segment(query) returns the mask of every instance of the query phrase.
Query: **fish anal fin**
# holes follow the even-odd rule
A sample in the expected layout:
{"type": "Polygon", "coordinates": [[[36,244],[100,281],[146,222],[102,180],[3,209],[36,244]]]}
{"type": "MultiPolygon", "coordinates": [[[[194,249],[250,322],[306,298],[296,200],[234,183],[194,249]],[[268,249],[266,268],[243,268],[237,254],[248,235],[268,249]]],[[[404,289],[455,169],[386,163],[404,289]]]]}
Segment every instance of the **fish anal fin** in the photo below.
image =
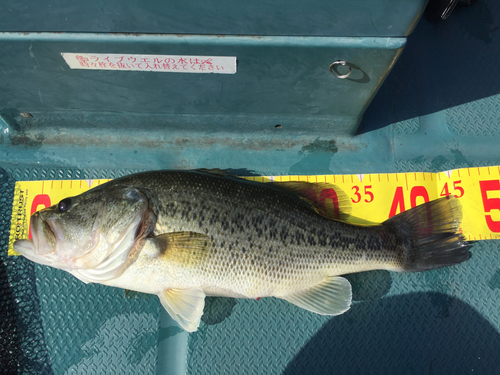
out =
{"type": "Polygon", "coordinates": [[[339,315],[345,312],[350,308],[352,299],[352,290],[351,285],[347,279],[339,276],[328,277],[321,283],[306,290],[280,297],[283,299],[297,306],[312,312],[323,315],[339,315]]]}
{"type": "Polygon", "coordinates": [[[164,291],[158,295],[162,305],[174,320],[185,330],[189,332],[195,332],[199,326],[205,303],[205,293],[200,289],[170,289],[164,291]]]}
{"type": "Polygon", "coordinates": [[[314,183],[306,182],[292,181],[290,182],[270,182],[274,186],[288,191],[299,196],[311,204],[318,213],[330,219],[345,221],[349,216],[352,211],[351,199],[338,187],[335,185],[327,183],[314,183]]]}

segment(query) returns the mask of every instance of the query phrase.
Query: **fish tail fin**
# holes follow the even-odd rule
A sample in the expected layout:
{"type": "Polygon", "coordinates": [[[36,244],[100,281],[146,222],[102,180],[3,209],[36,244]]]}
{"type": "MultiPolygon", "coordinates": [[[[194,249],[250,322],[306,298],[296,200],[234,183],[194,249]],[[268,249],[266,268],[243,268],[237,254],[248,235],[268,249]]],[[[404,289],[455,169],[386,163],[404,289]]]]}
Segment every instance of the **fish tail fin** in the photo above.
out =
{"type": "Polygon", "coordinates": [[[414,272],[430,270],[455,265],[468,260],[471,256],[469,251],[470,245],[461,234],[457,233],[462,217],[461,206],[457,198],[445,197],[418,206],[388,219],[383,225],[387,227],[392,227],[401,239],[403,251],[402,258],[402,268],[397,271],[404,272],[414,272]]]}

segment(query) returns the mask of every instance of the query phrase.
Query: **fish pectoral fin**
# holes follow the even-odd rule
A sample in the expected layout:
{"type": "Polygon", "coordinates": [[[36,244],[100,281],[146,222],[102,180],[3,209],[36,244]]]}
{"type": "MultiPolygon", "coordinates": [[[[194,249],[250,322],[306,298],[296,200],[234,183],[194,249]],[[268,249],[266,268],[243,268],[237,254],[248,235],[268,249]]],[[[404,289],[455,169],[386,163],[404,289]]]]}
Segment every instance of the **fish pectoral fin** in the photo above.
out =
{"type": "Polygon", "coordinates": [[[196,331],[200,323],[201,315],[202,317],[205,301],[205,293],[200,289],[170,289],[164,291],[158,295],[162,305],[174,320],[184,329],[189,332],[192,332],[196,331]]]}
{"type": "Polygon", "coordinates": [[[194,257],[198,256],[199,258],[211,245],[210,237],[206,234],[195,232],[185,231],[183,232],[176,232],[164,233],[153,237],[150,241],[155,244],[148,249],[148,255],[153,257],[166,256],[166,257],[173,256],[177,257],[182,256],[183,259],[190,254],[194,257]]]}
{"type": "Polygon", "coordinates": [[[282,297],[281,298],[295,305],[312,312],[323,315],[339,315],[345,312],[350,308],[352,299],[352,290],[351,285],[348,280],[342,277],[337,276],[335,277],[327,277],[325,281],[311,288],[282,297]]]}

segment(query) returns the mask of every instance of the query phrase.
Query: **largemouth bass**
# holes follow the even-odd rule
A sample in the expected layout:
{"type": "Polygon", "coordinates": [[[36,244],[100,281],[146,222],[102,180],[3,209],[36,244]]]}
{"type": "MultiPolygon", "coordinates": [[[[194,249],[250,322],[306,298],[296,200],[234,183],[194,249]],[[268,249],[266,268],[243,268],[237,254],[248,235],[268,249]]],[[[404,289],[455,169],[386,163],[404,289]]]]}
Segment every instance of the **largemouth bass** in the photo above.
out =
{"type": "Polygon", "coordinates": [[[458,200],[444,198],[427,203],[395,216],[380,225],[360,226],[345,223],[341,215],[346,202],[340,191],[329,197],[337,204],[328,206],[320,195],[326,186],[301,182],[283,183],[258,183],[209,171],[154,171],[135,174],[116,179],[36,213],[31,218],[32,240],[15,241],[14,249],[32,261],[65,270],[86,283],[98,283],[158,295],[163,306],[186,331],[196,331],[203,313],[205,295],[258,299],[262,297],[276,297],[318,314],[335,315],[342,314],[350,308],[352,296],[350,283],[340,275],[356,272],[380,269],[402,272],[424,271],[458,264],[470,258],[469,244],[456,232],[462,215],[458,200]]]}

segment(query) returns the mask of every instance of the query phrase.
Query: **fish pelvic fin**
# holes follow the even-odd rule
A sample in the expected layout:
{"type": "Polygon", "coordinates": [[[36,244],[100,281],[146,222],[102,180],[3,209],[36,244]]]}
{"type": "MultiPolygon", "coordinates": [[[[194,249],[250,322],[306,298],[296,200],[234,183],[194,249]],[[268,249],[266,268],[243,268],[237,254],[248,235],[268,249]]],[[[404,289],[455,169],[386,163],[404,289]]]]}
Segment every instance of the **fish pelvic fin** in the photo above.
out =
{"type": "Polygon", "coordinates": [[[401,237],[403,250],[402,269],[398,269],[399,272],[414,272],[430,270],[455,265],[468,260],[471,256],[469,250],[471,246],[458,231],[462,216],[461,205],[457,198],[450,197],[444,197],[418,206],[395,216],[382,223],[388,230],[395,231],[401,237]]]}
{"type": "Polygon", "coordinates": [[[283,299],[297,306],[312,312],[322,315],[339,315],[350,309],[352,298],[352,290],[351,285],[347,279],[339,276],[327,277],[323,282],[308,289],[281,297],[283,299]]]}
{"type": "Polygon", "coordinates": [[[200,289],[170,289],[164,291],[158,295],[162,305],[172,318],[185,330],[189,332],[195,332],[199,326],[205,303],[205,293],[200,289]]]}

